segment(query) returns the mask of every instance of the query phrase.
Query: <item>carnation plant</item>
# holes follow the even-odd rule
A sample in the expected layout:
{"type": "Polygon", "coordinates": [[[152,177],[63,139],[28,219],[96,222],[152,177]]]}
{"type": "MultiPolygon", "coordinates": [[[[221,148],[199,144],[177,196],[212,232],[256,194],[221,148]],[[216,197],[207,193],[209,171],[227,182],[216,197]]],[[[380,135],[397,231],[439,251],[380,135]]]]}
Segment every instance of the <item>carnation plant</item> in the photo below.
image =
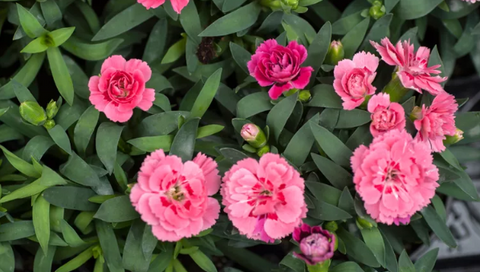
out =
{"type": "Polygon", "coordinates": [[[470,53],[473,66],[480,70],[478,3],[474,0],[366,0],[344,1],[312,0],[89,0],[0,1],[0,147],[3,155],[0,168],[0,271],[92,271],[177,272],[216,271],[233,272],[250,271],[339,272],[350,271],[431,272],[434,267],[439,249],[431,250],[415,261],[408,256],[433,236],[455,249],[457,243],[446,223],[445,199],[452,197],[467,201],[479,201],[479,196],[463,165],[468,154],[478,156],[478,151],[467,145],[479,140],[480,121],[478,112],[458,112],[468,99],[456,97],[444,90],[457,59],[470,53]]]}

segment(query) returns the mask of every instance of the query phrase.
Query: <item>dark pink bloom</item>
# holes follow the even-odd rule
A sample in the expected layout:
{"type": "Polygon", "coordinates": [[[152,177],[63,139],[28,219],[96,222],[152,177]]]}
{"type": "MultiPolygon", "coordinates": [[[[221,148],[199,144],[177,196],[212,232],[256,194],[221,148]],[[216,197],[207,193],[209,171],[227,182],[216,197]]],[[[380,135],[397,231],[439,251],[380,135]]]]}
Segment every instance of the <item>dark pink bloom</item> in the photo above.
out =
{"type": "Polygon", "coordinates": [[[277,154],[267,153],[261,157],[259,162],[251,158],[244,159],[236,163],[224,176],[221,192],[223,199],[224,210],[233,224],[241,233],[251,239],[262,240],[266,242],[272,242],[276,239],[280,239],[292,233],[294,229],[302,223],[302,219],[306,217],[307,208],[304,199],[304,181],[296,170],[277,154]]]}
{"type": "Polygon", "coordinates": [[[455,124],[455,114],[458,109],[458,105],[455,100],[454,96],[447,94],[449,93],[444,92],[435,97],[430,107],[426,107],[423,105],[421,109],[417,107],[414,111],[414,116],[417,118],[414,122],[415,127],[418,131],[415,139],[426,143],[435,152],[440,152],[446,150],[443,142],[446,138],[446,135],[451,136],[455,136],[457,132],[455,124]]]}
{"type": "Polygon", "coordinates": [[[290,42],[286,47],[278,44],[276,40],[270,39],[261,44],[256,51],[247,65],[251,76],[256,79],[260,86],[265,87],[273,85],[269,91],[269,94],[272,99],[278,99],[282,93],[294,88],[299,89],[303,89],[309,82],[313,68],[309,67],[300,67],[307,57],[307,52],[306,48],[295,41],[290,42]]]}
{"type": "Polygon", "coordinates": [[[371,134],[375,137],[387,132],[388,131],[393,129],[397,129],[401,130],[405,128],[406,123],[405,118],[405,113],[403,107],[398,103],[394,102],[390,102],[390,95],[383,93],[375,95],[369,100],[368,106],[368,110],[371,114],[372,124],[371,122],[370,128],[371,134]]]}
{"type": "Polygon", "coordinates": [[[446,81],[447,77],[433,76],[431,74],[436,75],[442,73],[437,69],[442,65],[435,65],[428,68],[428,63],[430,55],[430,49],[426,47],[420,47],[415,54],[414,45],[409,42],[411,41],[399,41],[395,47],[388,38],[381,39],[381,45],[375,42],[371,41],[371,43],[376,49],[386,63],[393,66],[397,66],[397,75],[405,88],[416,90],[417,92],[422,93],[422,89],[427,91],[433,95],[437,95],[440,93],[444,92],[444,90],[440,83],[446,81]]]}
{"type": "Polygon", "coordinates": [[[308,265],[314,265],[332,258],[335,250],[335,236],[328,231],[323,229],[319,226],[312,227],[304,223],[300,227],[296,227],[293,233],[292,237],[299,245],[301,253],[293,252],[294,256],[305,261],[308,265]]]}
{"type": "Polygon", "coordinates": [[[428,146],[424,143],[413,140],[411,135],[404,130],[392,130],[375,138],[369,147],[362,145],[355,150],[351,160],[352,169],[354,174],[354,181],[356,190],[363,200],[367,213],[378,222],[390,225],[394,223],[408,223],[411,216],[429,204],[435,193],[435,189],[440,185],[436,182],[439,178],[438,168],[433,164],[433,157],[428,146]]]}
{"type": "Polygon", "coordinates": [[[372,84],[375,78],[379,60],[377,57],[370,53],[361,52],[354,55],[353,60],[345,59],[339,62],[338,63],[334,70],[334,77],[335,77],[333,85],[336,92],[341,98],[343,101],[343,108],[347,110],[351,110],[359,106],[364,102],[367,95],[373,95],[376,89],[372,84]]]}
{"type": "MultiPolygon", "coordinates": [[[[137,0],[137,2],[141,4],[147,9],[153,8],[154,9],[165,3],[165,0],[137,0]]],[[[182,9],[188,4],[189,0],[168,0],[170,1],[173,8],[176,13],[180,14],[182,9]]]]}
{"type": "Polygon", "coordinates": [[[149,110],[152,106],[155,99],[155,90],[150,88],[146,88],[145,84],[150,78],[152,73],[147,63],[137,59],[133,59],[126,61],[121,55],[115,55],[106,59],[102,65],[100,76],[92,76],[89,81],[88,85],[90,92],[89,100],[94,105],[96,109],[104,113],[111,120],[115,122],[125,122],[129,120],[133,114],[133,110],[136,106],[145,111],[149,110]]]}

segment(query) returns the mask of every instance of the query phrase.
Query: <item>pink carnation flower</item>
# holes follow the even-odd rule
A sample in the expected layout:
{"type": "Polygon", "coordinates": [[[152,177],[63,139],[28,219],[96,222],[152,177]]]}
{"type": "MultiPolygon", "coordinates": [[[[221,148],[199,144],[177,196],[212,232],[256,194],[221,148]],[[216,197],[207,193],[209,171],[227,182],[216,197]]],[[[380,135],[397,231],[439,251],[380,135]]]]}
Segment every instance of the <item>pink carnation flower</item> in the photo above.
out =
{"type": "MultiPolygon", "coordinates": [[[[165,0],[137,0],[137,2],[141,4],[147,9],[153,8],[154,9],[165,3],[165,0]]],[[[182,9],[188,4],[189,0],[170,0],[171,4],[173,8],[176,13],[180,14],[182,9]]]]}
{"type": "Polygon", "coordinates": [[[454,115],[458,109],[458,105],[455,100],[454,96],[444,92],[435,97],[430,107],[426,107],[423,105],[421,109],[417,107],[415,107],[413,115],[418,119],[414,121],[415,128],[419,131],[418,132],[415,139],[427,143],[427,145],[431,147],[432,151],[439,152],[446,150],[442,140],[446,139],[445,135],[452,136],[456,135],[455,117],[454,115]]]}
{"type": "Polygon", "coordinates": [[[385,133],[390,130],[395,129],[401,130],[405,128],[406,123],[405,118],[405,113],[403,108],[400,104],[395,102],[391,103],[389,94],[381,93],[373,96],[369,101],[368,106],[368,110],[371,114],[372,122],[370,126],[370,130],[371,134],[375,137],[385,133]]]}
{"type": "Polygon", "coordinates": [[[422,93],[422,89],[425,90],[434,95],[444,92],[444,90],[440,83],[446,81],[447,77],[433,76],[430,74],[440,74],[441,72],[437,69],[442,65],[435,65],[428,68],[428,63],[430,55],[430,49],[426,47],[420,47],[415,54],[414,45],[408,41],[398,42],[396,46],[393,45],[388,38],[381,39],[381,45],[375,42],[371,41],[371,44],[374,46],[381,56],[383,61],[392,66],[397,66],[397,75],[405,88],[412,89],[422,93]]]}
{"type": "Polygon", "coordinates": [[[359,106],[364,102],[367,95],[373,95],[376,89],[372,84],[375,78],[377,68],[379,63],[379,59],[371,53],[360,52],[360,53],[355,54],[352,60],[346,59],[342,60],[335,66],[334,73],[334,77],[335,77],[333,85],[336,92],[341,98],[343,101],[343,108],[346,110],[351,110],[359,106]]]}
{"type": "Polygon", "coordinates": [[[428,146],[421,142],[413,140],[411,135],[404,130],[392,130],[375,138],[369,147],[362,145],[355,150],[351,158],[351,162],[356,190],[363,199],[366,210],[376,221],[390,225],[394,223],[408,223],[411,216],[429,204],[431,199],[435,194],[435,189],[439,186],[437,182],[439,175],[437,167],[433,164],[433,157],[428,146]]]}
{"type": "Polygon", "coordinates": [[[475,3],[479,0],[461,0],[463,1],[471,3],[475,3]]]}
{"type": "Polygon", "coordinates": [[[104,113],[111,120],[115,122],[126,122],[132,117],[134,108],[137,107],[145,111],[149,110],[152,106],[155,99],[155,89],[145,88],[145,84],[150,78],[152,73],[147,63],[137,59],[133,59],[126,61],[121,55],[115,55],[106,59],[102,65],[100,76],[92,76],[89,81],[88,85],[90,92],[89,100],[94,105],[96,109],[104,113]]]}
{"type": "Polygon", "coordinates": [[[130,198],[133,205],[140,214],[143,221],[152,226],[152,232],[161,241],[177,241],[183,238],[194,236],[214,225],[219,216],[220,206],[217,200],[211,197],[219,190],[220,182],[216,162],[200,153],[191,161],[183,162],[178,156],[167,155],[160,149],[147,156],[142,165],[138,177],[138,182],[131,190],[130,198]]]}
{"type": "Polygon", "coordinates": [[[300,226],[295,228],[292,236],[293,240],[298,243],[301,251],[300,253],[294,252],[293,255],[298,258],[304,260],[307,264],[312,266],[325,261],[332,258],[334,254],[335,248],[336,238],[333,234],[319,226],[314,226],[312,227],[305,223],[300,226]]]}
{"type": "Polygon", "coordinates": [[[239,161],[225,174],[221,191],[223,198],[224,210],[240,233],[251,239],[262,240],[266,242],[272,242],[288,235],[293,232],[294,228],[302,223],[302,219],[306,217],[307,208],[304,199],[304,181],[296,170],[277,154],[267,153],[261,157],[259,162],[250,158],[239,161]]]}
{"type": "Polygon", "coordinates": [[[269,94],[272,99],[278,99],[282,93],[294,88],[299,89],[303,89],[309,82],[313,68],[311,67],[299,67],[307,59],[307,52],[306,48],[295,41],[290,42],[286,47],[278,44],[276,40],[270,39],[261,44],[257,49],[255,53],[247,64],[251,76],[257,80],[260,86],[265,87],[273,85],[269,91],[269,94]]]}

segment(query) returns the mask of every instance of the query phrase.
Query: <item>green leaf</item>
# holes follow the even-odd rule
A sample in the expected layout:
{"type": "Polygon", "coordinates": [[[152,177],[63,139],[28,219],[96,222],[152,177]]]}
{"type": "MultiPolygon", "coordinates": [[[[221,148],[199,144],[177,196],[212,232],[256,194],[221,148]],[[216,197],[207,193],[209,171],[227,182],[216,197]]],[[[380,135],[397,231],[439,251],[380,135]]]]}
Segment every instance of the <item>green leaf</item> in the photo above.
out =
{"type": "Polygon", "coordinates": [[[360,262],[366,265],[373,267],[380,267],[374,255],[371,250],[367,247],[365,243],[351,233],[347,231],[342,228],[337,229],[337,234],[342,240],[344,242],[347,249],[347,255],[360,262]]]}
{"type": "MultiPolygon", "coordinates": [[[[282,260],[281,259],[280,266],[284,266],[289,268],[290,269],[295,272],[302,272],[306,271],[305,268],[305,262],[302,260],[293,256],[293,254],[287,254],[282,260]]],[[[223,271],[226,272],[240,272],[235,270],[234,270],[232,271],[223,271]]]]}
{"type": "Polygon", "coordinates": [[[317,142],[326,154],[336,163],[344,167],[350,167],[350,159],[352,152],[344,143],[333,134],[325,128],[316,124],[311,123],[310,125],[314,136],[317,142]]]}
{"type": "Polygon", "coordinates": [[[99,158],[105,167],[107,171],[111,174],[113,171],[114,166],[117,155],[117,146],[121,136],[124,127],[115,125],[114,123],[108,122],[104,122],[99,126],[96,137],[96,148],[97,154],[99,158]]]}
{"type": "Polygon", "coordinates": [[[361,48],[362,49],[369,51],[374,51],[373,47],[370,43],[370,41],[381,42],[379,41],[389,35],[390,31],[390,24],[392,20],[393,16],[393,14],[388,14],[386,15],[385,15],[381,18],[377,20],[371,28],[369,32],[366,36],[361,48]]]}
{"type": "Polygon", "coordinates": [[[74,130],[74,142],[77,150],[79,154],[84,155],[86,151],[88,145],[95,130],[99,117],[99,112],[95,109],[93,105],[92,105],[82,114],[77,123],[74,130]]]}
{"type": "MultiPolygon", "coordinates": [[[[148,270],[153,249],[149,252],[149,256],[145,257],[142,250],[142,239],[145,227],[145,223],[140,220],[135,220],[131,226],[126,239],[125,246],[123,252],[123,267],[128,270],[132,271],[141,272],[145,272],[148,270]]],[[[156,239],[155,237],[152,237],[152,241],[156,239]]]]}
{"type": "Polygon", "coordinates": [[[244,30],[250,27],[256,22],[259,15],[261,11],[260,5],[256,2],[252,2],[218,19],[211,24],[203,31],[198,35],[201,37],[215,37],[224,36],[244,30]]]}
{"type": "Polygon", "coordinates": [[[19,19],[23,30],[30,38],[34,38],[38,37],[47,32],[33,15],[26,9],[24,7],[17,3],[16,5],[19,19]]]}
{"type": "Polygon", "coordinates": [[[48,252],[48,248],[50,237],[50,215],[49,217],[50,209],[50,204],[40,194],[37,198],[33,205],[32,210],[33,226],[34,224],[35,234],[43,251],[46,256],[48,252]]]}
{"type": "Polygon", "coordinates": [[[25,101],[29,101],[38,102],[28,89],[20,83],[14,79],[12,79],[10,83],[11,83],[15,94],[20,103],[27,102],[25,101]]]}
{"type": "Polygon", "coordinates": [[[333,205],[321,200],[315,200],[317,199],[313,200],[315,207],[315,209],[309,211],[309,216],[318,219],[325,221],[347,220],[353,217],[350,214],[343,210],[333,205]]]}
{"type": "Polygon", "coordinates": [[[356,128],[370,122],[371,120],[371,115],[369,112],[362,110],[356,109],[355,109],[347,111],[348,110],[340,110],[339,115],[337,123],[335,127],[337,129],[356,128]]]}
{"type": "Polygon", "coordinates": [[[222,68],[217,69],[207,80],[196,99],[191,110],[190,118],[202,117],[205,113],[209,107],[212,102],[219,87],[220,82],[222,73],[222,68]]]}
{"type": "Polygon", "coordinates": [[[373,227],[369,229],[365,228],[360,230],[364,241],[367,246],[372,251],[376,258],[379,264],[380,264],[385,267],[385,250],[383,238],[380,232],[377,227],[373,227]]]}
{"type": "MultiPolygon", "coordinates": [[[[7,272],[14,272],[15,268],[15,260],[14,253],[10,244],[8,243],[0,243],[0,271],[7,272]]],[[[33,271],[36,272],[40,272],[37,270],[33,271]]],[[[46,271],[48,270],[43,270],[46,271]]]]}
{"type": "Polygon", "coordinates": [[[281,25],[283,18],[284,12],[281,10],[276,10],[278,11],[274,11],[268,15],[262,23],[260,27],[258,28],[257,33],[268,34],[268,33],[272,33],[281,25]]]}
{"type": "Polygon", "coordinates": [[[278,141],[279,137],[285,126],[289,118],[292,113],[297,101],[298,97],[298,92],[284,99],[274,106],[268,114],[267,117],[266,122],[270,130],[270,138],[273,134],[275,140],[278,141]]]}
{"type": "Polygon", "coordinates": [[[3,152],[8,161],[12,164],[12,166],[20,172],[26,175],[27,176],[37,178],[41,176],[41,173],[38,172],[34,167],[34,166],[28,163],[9,151],[4,147],[0,145],[0,148],[3,152]]]}
{"type": "Polygon", "coordinates": [[[309,177],[305,183],[306,186],[316,199],[324,201],[332,205],[337,206],[342,192],[339,190],[326,184],[322,183],[315,179],[312,180],[309,175],[309,177]]]}
{"type": "Polygon", "coordinates": [[[35,235],[35,232],[34,227],[32,221],[16,221],[12,223],[7,223],[0,225],[0,242],[9,241],[14,241],[20,239],[29,237],[35,235]]]}
{"type": "Polygon", "coordinates": [[[329,108],[342,109],[342,103],[341,99],[335,91],[332,85],[322,84],[313,87],[311,91],[313,96],[311,100],[306,106],[313,107],[320,107],[329,108]]]}
{"type": "Polygon", "coordinates": [[[127,142],[142,151],[147,152],[152,152],[159,149],[163,149],[166,152],[170,151],[171,146],[174,138],[172,135],[160,135],[162,136],[157,136],[143,137],[132,139],[127,142]]]}
{"type": "Polygon", "coordinates": [[[44,197],[50,204],[67,209],[85,211],[95,211],[98,209],[99,205],[89,202],[88,199],[93,196],[96,195],[95,192],[88,188],[72,186],[57,186],[46,189],[43,194],[44,197]]]}
{"type": "Polygon", "coordinates": [[[105,24],[96,34],[92,39],[92,41],[99,41],[114,37],[126,32],[153,17],[155,15],[149,11],[143,6],[140,4],[136,3],[121,12],[116,15],[105,24]]]}
{"type": "Polygon", "coordinates": [[[156,247],[158,241],[152,232],[152,228],[151,226],[147,224],[142,224],[144,225],[144,229],[142,237],[142,243],[141,247],[143,254],[144,258],[148,261],[151,260],[151,256],[153,251],[156,247]]]}
{"type": "Polygon", "coordinates": [[[369,26],[370,21],[370,17],[367,17],[353,28],[342,38],[341,42],[343,45],[344,50],[345,54],[345,58],[349,59],[352,58],[363,41],[369,26]]]}
{"type": "Polygon", "coordinates": [[[455,248],[457,245],[455,239],[452,234],[449,228],[447,227],[445,222],[441,218],[432,206],[428,206],[421,211],[421,212],[427,223],[435,234],[435,235],[449,246],[455,248]]]}
{"type": "Polygon", "coordinates": [[[415,263],[415,271],[418,272],[432,272],[433,268],[434,268],[437,257],[438,256],[439,248],[436,248],[431,250],[418,259],[415,263]]]}
{"type": "Polygon", "coordinates": [[[57,4],[55,0],[47,0],[40,3],[40,6],[45,19],[48,26],[52,27],[56,22],[62,19],[62,13],[59,6],[57,4]]]}
{"type": "Polygon", "coordinates": [[[314,70],[311,77],[310,82],[310,86],[315,82],[317,73],[318,73],[324,61],[328,51],[330,45],[332,34],[332,27],[330,22],[326,22],[315,36],[310,44],[308,48],[308,56],[303,65],[306,67],[311,66],[314,70]]]}
{"type": "Polygon", "coordinates": [[[247,67],[247,62],[250,61],[252,55],[243,47],[233,42],[230,42],[229,46],[233,58],[237,64],[246,74],[250,74],[250,73],[247,67]]]}
{"type": "Polygon", "coordinates": [[[399,258],[398,266],[398,270],[401,272],[414,272],[416,271],[415,267],[409,257],[406,251],[407,250],[403,250],[399,258]]]}
{"type": "Polygon", "coordinates": [[[401,0],[385,0],[385,4],[383,5],[385,5],[386,13],[390,13],[393,9],[398,3],[401,0]]]}
{"type": "MultiPolygon", "coordinates": [[[[168,31],[168,23],[166,18],[162,18],[156,23],[150,33],[150,35],[145,48],[142,59],[147,62],[151,63],[156,60],[160,59],[164,52],[166,44],[168,31]]],[[[160,90],[156,90],[157,92],[160,90]]]]}
{"type": "Polygon", "coordinates": [[[332,24],[332,34],[339,35],[345,35],[361,22],[364,18],[361,16],[361,12],[356,12],[356,13],[343,17],[336,21],[332,24]]]}
{"type": "Polygon", "coordinates": [[[229,161],[234,164],[235,163],[248,157],[246,154],[238,150],[233,148],[225,147],[226,148],[222,148],[219,150],[222,155],[223,156],[229,161]]]}
{"type": "Polygon", "coordinates": [[[49,246],[45,255],[43,251],[41,248],[38,249],[34,260],[33,271],[35,272],[52,271],[52,267],[53,259],[54,256],[56,251],[56,247],[54,246],[49,246]]]}
{"type": "Polygon", "coordinates": [[[224,126],[218,125],[208,125],[206,126],[205,126],[198,128],[197,135],[197,139],[203,138],[217,133],[223,130],[224,128],[224,126]]]}
{"type": "Polygon", "coordinates": [[[60,93],[65,100],[69,105],[73,105],[74,95],[74,90],[72,81],[66,65],[61,53],[59,49],[55,47],[51,47],[47,49],[47,55],[50,66],[51,71],[56,85],[60,93]]]}
{"type": "Polygon", "coordinates": [[[78,268],[88,261],[89,259],[93,257],[93,251],[94,246],[87,248],[86,250],[79,254],[74,258],[69,261],[54,271],[56,272],[68,272],[76,270],[78,268]]]}
{"type": "Polygon", "coordinates": [[[339,189],[343,189],[345,187],[352,186],[352,175],[346,170],[337,164],[326,158],[317,154],[313,153],[311,155],[315,164],[320,171],[328,180],[332,185],[339,189]]]}
{"type": "Polygon", "coordinates": [[[182,161],[187,161],[192,159],[195,143],[196,136],[199,122],[199,118],[195,118],[187,121],[180,129],[173,140],[169,154],[176,155],[182,159],[182,161]]]}
{"type": "Polygon", "coordinates": [[[257,114],[263,112],[270,110],[273,106],[271,102],[270,103],[270,98],[267,92],[257,92],[248,95],[242,98],[237,104],[237,116],[240,118],[248,118],[257,114]]]}
{"type": "Polygon", "coordinates": [[[102,203],[100,207],[94,217],[103,221],[112,223],[113,222],[123,222],[133,220],[139,217],[139,214],[135,210],[132,205],[130,201],[129,196],[120,196],[108,200],[102,203]]]}
{"type": "Polygon", "coordinates": [[[47,50],[48,48],[44,41],[45,38],[43,36],[38,38],[37,38],[32,41],[19,52],[24,53],[29,53],[31,54],[43,52],[47,50]]]}
{"type": "Polygon", "coordinates": [[[99,220],[95,220],[95,222],[97,233],[102,250],[108,267],[111,272],[122,272],[126,271],[122,268],[122,260],[119,248],[116,237],[111,225],[99,220]]]}
{"type": "Polygon", "coordinates": [[[181,14],[179,16],[180,22],[184,30],[187,34],[189,38],[193,41],[196,47],[200,44],[201,40],[198,36],[202,31],[202,27],[197,9],[194,2],[190,1],[182,10],[181,14]]]}
{"type": "Polygon", "coordinates": [[[167,268],[171,261],[173,252],[171,250],[169,251],[162,251],[155,259],[150,265],[148,272],[152,272],[165,271],[166,267],[167,268]]]}
{"type": "Polygon", "coordinates": [[[48,32],[48,37],[52,39],[53,41],[53,46],[57,47],[65,43],[71,36],[75,30],[75,27],[66,27],[68,28],[63,28],[55,30],[49,33],[48,32]]]}
{"type": "MultiPolygon", "coordinates": [[[[60,172],[69,179],[79,184],[86,186],[93,187],[91,188],[101,187],[102,183],[98,176],[91,166],[89,165],[82,159],[76,154],[73,151],[68,160],[65,164],[60,167],[60,172]]],[[[109,191],[102,194],[103,195],[108,195],[113,194],[109,191]]]]}
{"type": "Polygon", "coordinates": [[[443,0],[425,0],[421,1],[411,0],[401,0],[396,6],[393,11],[395,15],[404,20],[409,20],[419,18],[425,16],[438,6],[443,0]]]}
{"type": "Polygon", "coordinates": [[[77,233],[66,221],[62,219],[60,225],[62,234],[67,244],[72,247],[78,247],[86,243],[81,239],[77,233]]]}
{"type": "Polygon", "coordinates": [[[365,270],[362,270],[360,266],[357,263],[349,261],[348,262],[344,262],[329,269],[329,272],[362,272],[365,270]]]}
{"type": "Polygon", "coordinates": [[[464,133],[464,139],[459,143],[464,144],[480,141],[480,133],[477,132],[480,130],[480,112],[467,112],[465,113],[458,113],[456,116],[455,121],[457,128],[461,129],[464,133]]]}
{"type": "MultiPolygon", "coordinates": [[[[12,78],[24,86],[28,88],[36,77],[43,63],[45,57],[45,53],[39,53],[31,56],[25,64],[12,78]]],[[[10,82],[0,87],[0,99],[9,99],[15,96],[12,82],[10,82]]]]}
{"type": "Polygon", "coordinates": [[[85,42],[74,36],[71,36],[66,42],[62,44],[62,48],[74,55],[82,59],[87,60],[93,61],[102,60],[106,58],[111,55],[114,51],[124,40],[117,38],[98,43],[89,43],[85,42]]]}
{"type": "Polygon", "coordinates": [[[288,144],[284,151],[283,156],[289,161],[295,165],[299,166],[304,163],[308,156],[312,148],[315,139],[313,135],[310,127],[310,123],[319,123],[319,115],[317,114],[312,117],[297,131],[288,144]]]}
{"type": "Polygon", "coordinates": [[[53,128],[48,130],[48,132],[52,139],[60,148],[66,152],[66,153],[71,154],[72,150],[71,151],[71,146],[68,135],[67,134],[64,129],[59,125],[57,125],[53,128]]]}
{"type": "Polygon", "coordinates": [[[199,267],[203,270],[207,272],[217,272],[217,270],[214,264],[213,263],[202,251],[198,250],[189,254],[190,256],[199,267]]]}

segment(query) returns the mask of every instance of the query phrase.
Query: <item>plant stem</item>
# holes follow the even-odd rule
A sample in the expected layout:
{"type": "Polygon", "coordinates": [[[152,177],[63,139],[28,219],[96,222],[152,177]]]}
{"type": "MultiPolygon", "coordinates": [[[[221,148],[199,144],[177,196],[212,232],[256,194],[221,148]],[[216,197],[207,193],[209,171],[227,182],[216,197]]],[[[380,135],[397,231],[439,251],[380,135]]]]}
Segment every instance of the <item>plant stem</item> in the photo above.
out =
{"type": "Polygon", "coordinates": [[[401,100],[406,94],[408,91],[408,89],[404,87],[396,73],[394,73],[392,77],[392,80],[384,87],[383,92],[384,92],[390,95],[390,101],[393,102],[397,102],[401,100]]]}
{"type": "Polygon", "coordinates": [[[216,245],[218,249],[220,249],[225,255],[225,256],[234,261],[240,265],[253,272],[261,272],[270,271],[278,266],[268,261],[254,253],[246,249],[242,248],[236,248],[230,247],[226,241],[219,241],[216,245]]]}

